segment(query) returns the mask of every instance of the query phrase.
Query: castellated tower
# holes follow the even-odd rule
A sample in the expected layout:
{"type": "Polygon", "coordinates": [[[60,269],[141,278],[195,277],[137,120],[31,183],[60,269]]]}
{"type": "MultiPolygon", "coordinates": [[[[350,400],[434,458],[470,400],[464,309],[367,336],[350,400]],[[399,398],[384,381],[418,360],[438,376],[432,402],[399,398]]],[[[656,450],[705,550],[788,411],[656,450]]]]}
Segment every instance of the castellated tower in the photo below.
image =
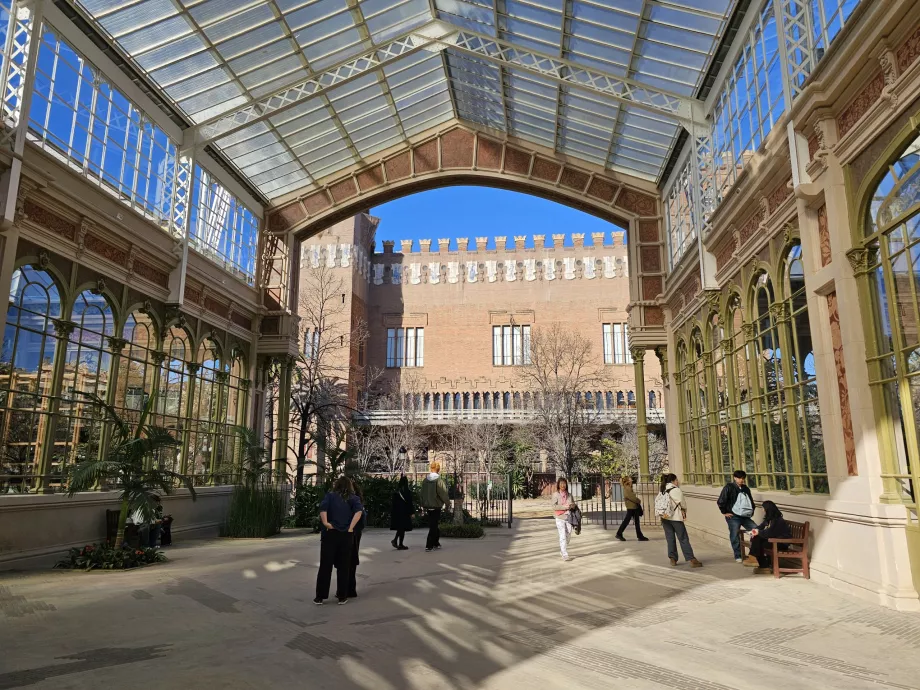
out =
{"type": "MultiPolygon", "coordinates": [[[[532,403],[531,392],[521,385],[520,367],[525,365],[531,332],[557,322],[589,340],[604,382],[584,394],[612,420],[634,417],[635,399],[634,371],[628,340],[629,264],[625,232],[612,226],[610,233],[527,235],[511,230],[497,237],[437,238],[374,243],[377,220],[360,214],[303,242],[300,290],[303,298],[310,266],[327,265],[352,289],[344,298],[356,324],[367,324],[366,352],[354,352],[349,384],[359,404],[366,369],[382,372],[379,383],[397,388],[402,381],[413,380],[412,401],[432,423],[443,423],[450,415],[481,414],[497,420],[532,403]]],[[[649,424],[664,423],[663,386],[658,360],[649,354],[644,360],[649,424]]]]}

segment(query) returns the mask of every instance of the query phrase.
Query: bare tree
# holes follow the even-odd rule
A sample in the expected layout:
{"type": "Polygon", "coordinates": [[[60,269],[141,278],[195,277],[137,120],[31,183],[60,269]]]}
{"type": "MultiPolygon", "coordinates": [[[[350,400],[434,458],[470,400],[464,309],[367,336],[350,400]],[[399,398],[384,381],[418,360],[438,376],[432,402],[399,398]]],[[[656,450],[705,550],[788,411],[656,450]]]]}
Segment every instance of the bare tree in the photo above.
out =
{"type": "Polygon", "coordinates": [[[296,458],[296,485],[301,486],[310,448],[316,446],[317,453],[316,472],[321,478],[327,468],[326,455],[334,443],[341,444],[345,435],[342,427],[349,423],[357,401],[350,400],[349,380],[352,374],[366,380],[367,372],[356,372],[356,351],[366,342],[368,335],[367,323],[354,320],[344,297],[347,288],[343,278],[336,270],[323,263],[316,267],[305,266],[301,274],[301,286],[298,308],[301,348],[292,377],[291,418],[296,431],[292,439],[292,450],[296,458]]]}
{"type": "Polygon", "coordinates": [[[507,428],[498,424],[486,422],[480,423],[473,422],[464,425],[462,435],[463,443],[469,450],[477,466],[477,471],[480,478],[477,484],[476,497],[479,503],[481,519],[485,519],[487,515],[487,509],[491,501],[492,485],[492,474],[497,465],[501,463],[500,454],[509,436],[507,428]]]}
{"type": "Polygon", "coordinates": [[[531,337],[529,362],[522,366],[519,374],[523,388],[535,392],[535,417],[533,432],[539,446],[548,451],[557,469],[570,477],[590,451],[590,441],[596,434],[595,424],[598,414],[595,406],[588,403],[585,392],[597,390],[602,380],[601,367],[592,349],[592,342],[559,322],[548,326],[535,329],[531,337]]]}
{"type": "MultiPolygon", "coordinates": [[[[636,422],[627,422],[619,425],[619,438],[617,442],[622,448],[625,473],[634,478],[640,475],[640,467],[638,445],[638,428],[636,422]]],[[[649,474],[653,477],[657,477],[668,470],[668,455],[665,441],[659,436],[653,433],[648,433],[649,457],[649,474]]]]}
{"type": "Polygon", "coordinates": [[[416,454],[423,450],[426,437],[422,430],[420,403],[422,384],[419,379],[411,375],[404,375],[400,381],[391,385],[385,393],[377,397],[374,406],[376,410],[387,413],[385,423],[381,425],[376,433],[376,450],[385,462],[385,470],[391,474],[407,470],[401,455],[416,454]]]}
{"type": "Polygon", "coordinates": [[[458,418],[453,418],[445,424],[439,427],[435,436],[436,452],[435,459],[441,463],[443,473],[450,475],[452,479],[451,485],[453,492],[453,524],[463,524],[463,509],[465,490],[464,481],[467,475],[466,471],[471,455],[467,440],[465,425],[458,418]]]}

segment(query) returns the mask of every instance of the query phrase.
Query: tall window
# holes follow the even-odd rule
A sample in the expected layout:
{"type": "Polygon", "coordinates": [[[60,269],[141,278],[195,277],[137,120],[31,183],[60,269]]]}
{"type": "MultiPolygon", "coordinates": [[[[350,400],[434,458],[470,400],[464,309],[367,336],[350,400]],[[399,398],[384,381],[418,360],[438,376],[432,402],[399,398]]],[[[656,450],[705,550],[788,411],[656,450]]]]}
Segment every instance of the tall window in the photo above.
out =
{"type": "Polygon", "coordinates": [[[880,438],[887,448],[882,451],[884,472],[886,476],[886,493],[898,495],[916,511],[920,486],[920,444],[917,439],[920,428],[920,301],[920,266],[916,260],[920,249],[920,187],[916,184],[920,174],[920,137],[916,137],[897,159],[888,165],[887,172],[873,191],[866,220],[865,249],[868,255],[868,269],[862,279],[867,285],[873,304],[875,347],[869,358],[869,369],[877,403],[884,408],[884,422],[879,424],[880,438]]]}
{"type": "Polygon", "coordinates": [[[387,367],[393,368],[408,367],[422,367],[424,363],[424,328],[389,328],[387,332],[387,367]]]}
{"type": "Polygon", "coordinates": [[[633,362],[629,349],[628,334],[628,325],[624,323],[615,323],[611,324],[603,324],[602,329],[604,364],[632,364],[633,362]]]}
{"type": "Polygon", "coordinates": [[[50,421],[49,412],[53,394],[53,375],[58,341],[54,323],[61,317],[61,304],[57,286],[47,272],[26,265],[14,272],[9,294],[7,322],[0,351],[0,440],[5,448],[0,460],[0,492],[27,492],[35,486],[50,421]]]}
{"type": "Polygon", "coordinates": [[[531,361],[531,325],[504,325],[502,326],[493,326],[493,366],[514,366],[529,365],[531,361]]]}
{"type": "Polygon", "coordinates": [[[320,329],[309,329],[309,328],[304,331],[303,337],[304,341],[304,356],[308,359],[318,356],[320,348],[320,340],[321,334],[320,329]]]}

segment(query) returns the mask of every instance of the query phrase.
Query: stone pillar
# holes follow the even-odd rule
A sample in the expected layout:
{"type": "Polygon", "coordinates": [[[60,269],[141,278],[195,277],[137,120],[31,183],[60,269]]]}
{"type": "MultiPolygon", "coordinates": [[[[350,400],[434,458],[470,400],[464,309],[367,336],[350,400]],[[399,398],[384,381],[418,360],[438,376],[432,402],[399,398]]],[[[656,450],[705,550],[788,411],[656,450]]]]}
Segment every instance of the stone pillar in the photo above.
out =
{"type": "Polygon", "coordinates": [[[649,456],[648,438],[646,412],[646,394],[644,376],[644,363],[645,349],[640,347],[635,347],[631,350],[634,366],[636,397],[637,431],[639,451],[640,481],[650,481],[649,456]]]}
{"type": "Polygon", "coordinates": [[[290,422],[290,408],[293,366],[293,357],[285,356],[280,361],[278,408],[276,430],[277,439],[274,445],[275,457],[275,466],[274,479],[276,484],[280,484],[287,478],[287,463],[288,441],[290,422]]]}

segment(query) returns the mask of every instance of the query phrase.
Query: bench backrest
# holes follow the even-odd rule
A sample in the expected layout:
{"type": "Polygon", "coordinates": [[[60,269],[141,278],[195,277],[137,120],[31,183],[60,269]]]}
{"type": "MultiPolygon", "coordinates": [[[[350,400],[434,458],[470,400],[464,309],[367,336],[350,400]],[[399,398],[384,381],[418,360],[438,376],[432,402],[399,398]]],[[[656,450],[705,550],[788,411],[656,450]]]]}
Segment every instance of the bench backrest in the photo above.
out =
{"type": "Polygon", "coordinates": [[[792,539],[807,539],[809,531],[810,524],[809,522],[801,523],[787,520],[786,522],[790,529],[792,539]]]}

